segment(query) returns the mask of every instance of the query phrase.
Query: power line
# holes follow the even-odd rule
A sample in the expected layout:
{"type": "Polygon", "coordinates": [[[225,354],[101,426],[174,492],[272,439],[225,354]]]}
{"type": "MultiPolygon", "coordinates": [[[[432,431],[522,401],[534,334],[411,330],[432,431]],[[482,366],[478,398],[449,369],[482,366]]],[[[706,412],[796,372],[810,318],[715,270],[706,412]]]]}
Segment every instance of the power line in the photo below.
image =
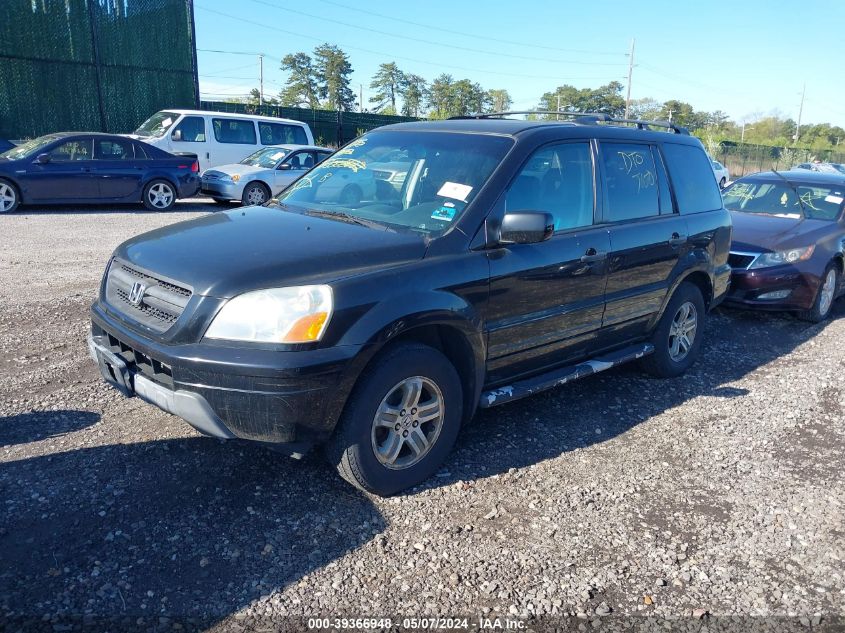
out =
{"type": "Polygon", "coordinates": [[[623,63],[599,62],[590,62],[571,60],[550,59],[504,53],[500,51],[492,51],[462,46],[453,43],[435,42],[429,39],[397,34],[381,30],[349,23],[323,16],[319,16],[287,7],[282,7],[265,0],[248,0],[254,3],[270,7],[274,9],[296,14],[326,22],[334,23],[343,26],[374,33],[407,41],[413,41],[436,46],[445,46],[453,50],[458,50],[494,56],[498,58],[511,58],[526,61],[591,66],[621,66],[623,63]]]}
{"type": "Polygon", "coordinates": [[[354,7],[330,0],[319,0],[325,3],[349,10],[397,22],[411,25],[436,31],[440,33],[446,33],[488,41],[560,52],[585,54],[594,55],[610,55],[617,56],[621,54],[617,52],[596,51],[577,49],[570,49],[555,47],[545,46],[533,43],[520,42],[509,40],[477,35],[445,28],[441,25],[430,25],[354,7]]]}
{"type": "MultiPolygon", "coordinates": [[[[541,75],[531,75],[520,73],[510,73],[498,70],[485,70],[439,63],[425,60],[400,56],[385,52],[337,43],[340,47],[350,50],[355,50],[379,56],[383,58],[389,58],[407,61],[442,68],[449,68],[473,73],[492,74],[498,76],[508,76],[532,79],[540,79],[557,81],[599,79],[604,79],[604,77],[568,77],[541,75]]],[[[203,6],[195,5],[197,9],[224,17],[228,19],[243,22],[255,26],[271,30],[276,33],[284,33],[293,37],[297,37],[319,42],[323,42],[324,38],[314,37],[291,31],[287,31],[271,25],[211,9],[203,6]]],[[[227,52],[221,50],[199,49],[203,51],[221,53],[227,52]]],[[[259,53],[233,52],[233,54],[243,54],[256,55],[259,53]]]]}

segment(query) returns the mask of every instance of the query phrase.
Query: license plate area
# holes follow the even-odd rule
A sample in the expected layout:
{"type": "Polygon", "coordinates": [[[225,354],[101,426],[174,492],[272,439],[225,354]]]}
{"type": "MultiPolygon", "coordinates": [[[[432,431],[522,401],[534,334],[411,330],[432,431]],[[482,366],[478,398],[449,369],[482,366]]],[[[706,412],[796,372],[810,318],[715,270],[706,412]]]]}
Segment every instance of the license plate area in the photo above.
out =
{"type": "Polygon", "coordinates": [[[126,363],[119,357],[110,351],[99,346],[95,345],[94,350],[99,368],[104,379],[124,395],[130,398],[134,392],[131,374],[126,363]]]}

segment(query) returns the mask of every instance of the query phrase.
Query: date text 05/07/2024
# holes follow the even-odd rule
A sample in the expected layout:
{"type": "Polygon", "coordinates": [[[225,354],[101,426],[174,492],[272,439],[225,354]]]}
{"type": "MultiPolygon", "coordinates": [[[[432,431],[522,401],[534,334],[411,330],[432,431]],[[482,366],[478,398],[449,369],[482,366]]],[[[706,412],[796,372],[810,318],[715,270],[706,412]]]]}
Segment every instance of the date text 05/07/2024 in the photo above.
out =
{"type": "Polygon", "coordinates": [[[460,617],[421,617],[387,618],[368,617],[354,618],[345,617],[331,618],[307,618],[307,629],[352,630],[383,630],[398,627],[409,630],[523,630],[526,626],[524,620],[507,617],[498,617],[480,616],[476,618],[460,617]]]}

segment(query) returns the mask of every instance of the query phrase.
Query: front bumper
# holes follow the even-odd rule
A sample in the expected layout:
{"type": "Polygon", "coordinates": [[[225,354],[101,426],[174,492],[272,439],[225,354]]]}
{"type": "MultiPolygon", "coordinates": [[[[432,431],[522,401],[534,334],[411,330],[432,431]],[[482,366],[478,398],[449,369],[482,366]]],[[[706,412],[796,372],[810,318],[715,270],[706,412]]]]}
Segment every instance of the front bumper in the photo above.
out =
{"type": "Polygon", "coordinates": [[[740,307],[777,311],[790,310],[807,310],[812,308],[820,283],[820,276],[813,271],[791,265],[783,265],[752,270],[741,269],[732,271],[730,290],[725,300],[725,304],[740,307]],[[767,298],[763,295],[779,292],[788,293],[785,297],[767,298]]]}
{"type": "Polygon", "coordinates": [[[242,187],[239,183],[216,180],[210,180],[203,178],[200,190],[202,194],[217,198],[232,199],[240,199],[242,196],[242,187]]]}
{"type": "Polygon", "coordinates": [[[298,351],[280,351],[272,349],[214,344],[191,344],[167,345],[140,336],[112,317],[95,304],[91,310],[92,325],[89,337],[89,351],[98,364],[104,379],[127,396],[137,395],[141,399],[182,418],[204,434],[226,439],[239,438],[274,443],[314,443],[324,441],[332,432],[359,371],[359,346],[346,346],[298,351]]]}

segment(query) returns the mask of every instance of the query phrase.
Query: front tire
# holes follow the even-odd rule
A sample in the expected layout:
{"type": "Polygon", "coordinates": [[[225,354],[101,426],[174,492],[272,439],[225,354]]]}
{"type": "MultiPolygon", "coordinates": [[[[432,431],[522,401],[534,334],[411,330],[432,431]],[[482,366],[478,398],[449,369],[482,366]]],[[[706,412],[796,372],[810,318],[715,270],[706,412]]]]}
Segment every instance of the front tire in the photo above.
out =
{"type": "Polygon", "coordinates": [[[838,268],[834,263],[828,264],[822,277],[822,282],[819,287],[815,298],[812,307],[808,310],[799,313],[800,318],[809,322],[818,323],[824,320],[829,316],[833,302],[836,297],[836,292],[839,286],[839,272],[838,268]]]}
{"type": "Polygon", "coordinates": [[[16,210],[20,203],[20,197],[16,188],[14,185],[7,181],[0,179],[0,213],[9,213],[16,210]]]}
{"type": "Polygon", "coordinates": [[[652,342],[655,348],[655,352],[642,360],[642,367],[651,375],[663,378],[675,377],[685,373],[698,357],[702,341],[706,315],[706,310],[701,292],[697,286],[689,282],[682,282],[675,291],[666,308],[653,335],[652,342]]]}
{"type": "Polygon", "coordinates": [[[454,367],[442,353],[428,346],[414,343],[396,345],[382,354],[362,375],[350,396],[333,437],[326,449],[327,457],[344,479],[359,489],[382,496],[389,496],[423,482],[437,471],[454,445],[462,419],[463,397],[460,379],[454,367]]]}
{"type": "Polygon", "coordinates": [[[155,211],[170,211],[176,202],[176,191],[174,186],[168,181],[161,179],[156,179],[147,184],[143,192],[143,201],[144,205],[148,210],[155,211]]]}
{"type": "Polygon", "coordinates": [[[271,196],[269,188],[264,184],[260,182],[250,182],[245,188],[242,197],[242,204],[246,206],[260,206],[264,204],[269,200],[271,196]]]}

